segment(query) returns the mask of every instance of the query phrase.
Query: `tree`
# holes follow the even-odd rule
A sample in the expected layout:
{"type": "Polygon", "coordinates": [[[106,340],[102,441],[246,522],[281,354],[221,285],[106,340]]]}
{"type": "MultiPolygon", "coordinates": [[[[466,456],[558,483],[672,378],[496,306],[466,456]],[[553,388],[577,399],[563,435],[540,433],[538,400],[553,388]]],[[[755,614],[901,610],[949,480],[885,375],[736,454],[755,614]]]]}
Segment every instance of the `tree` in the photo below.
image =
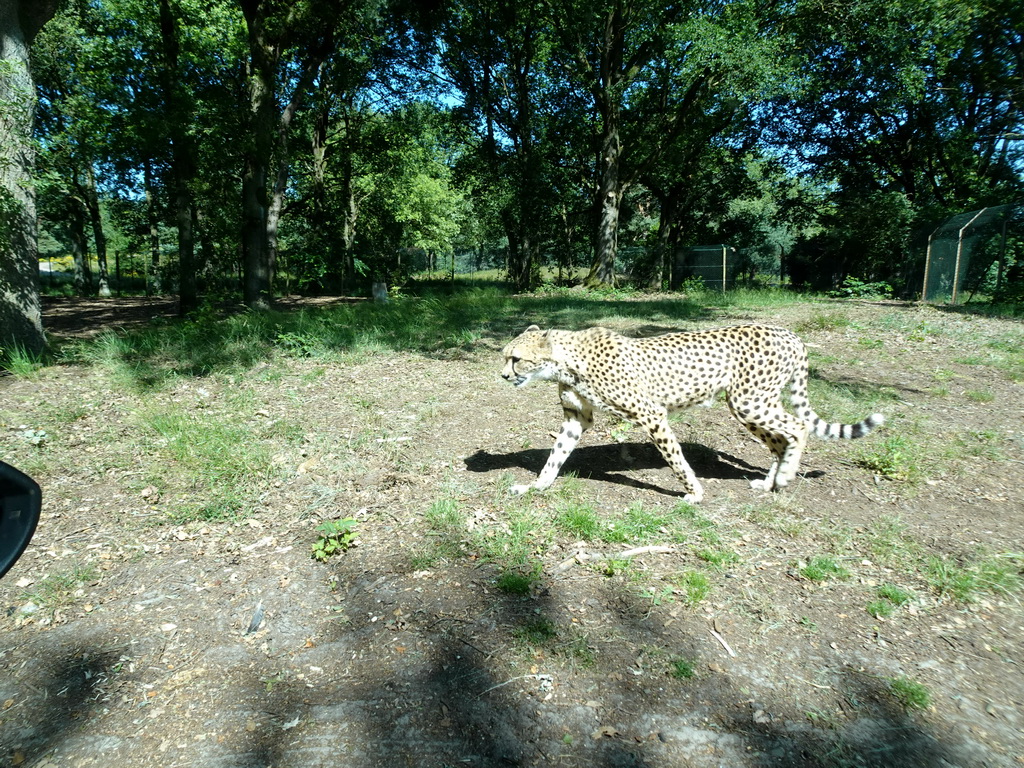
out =
{"type": "Polygon", "coordinates": [[[731,114],[743,103],[753,103],[764,97],[771,83],[785,79],[787,63],[781,20],[788,11],[783,5],[760,6],[753,2],[686,2],[667,5],[649,0],[606,0],[598,4],[576,0],[549,0],[552,16],[568,21],[559,27],[561,64],[565,72],[588,96],[599,128],[593,150],[597,159],[594,184],[596,217],[593,263],[586,282],[593,286],[614,284],[620,211],[626,191],[660,162],[667,149],[682,136],[698,128],[693,145],[707,142],[731,124],[731,114]]]}
{"type": "Polygon", "coordinates": [[[246,127],[242,137],[244,162],[242,185],[243,300],[250,308],[265,309],[270,306],[276,255],[276,235],[288,179],[289,163],[289,135],[296,113],[309,92],[320,69],[335,49],[346,25],[358,20],[364,13],[375,14],[378,0],[336,3],[325,0],[307,0],[287,4],[278,0],[238,0],[246,26],[248,39],[246,127]]]}
{"type": "Polygon", "coordinates": [[[476,134],[473,161],[464,163],[475,181],[481,203],[494,205],[508,244],[507,275],[514,288],[523,290],[535,287],[539,279],[540,251],[554,218],[551,164],[545,154],[547,146],[544,104],[552,104],[551,50],[552,40],[549,20],[533,6],[511,3],[472,2],[459,5],[444,21],[441,60],[446,76],[462,93],[463,103],[458,112],[476,134]]]}
{"type": "Polygon", "coordinates": [[[948,0],[858,0],[840,3],[816,1],[798,4],[794,24],[800,49],[807,52],[800,75],[801,87],[764,112],[765,135],[796,160],[803,172],[832,190],[821,220],[826,227],[803,248],[812,271],[826,276],[825,286],[850,274],[866,280],[900,280],[914,236],[954,213],[1014,200],[1024,187],[1019,169],[1015,169],[1004,138],[1019,132],[1024,121],[1024,42],[1019,31],[1024,27],[1024,5],[1004,0],[977,5],[948,0]]]}
{"type": "Polygon", "coordinates": [[[31,186],[34,152],[30,141],[36,99],[29,64],[29,47],[37,33],[56,12],[58,0],[0,0],[0,348],[17,346],[33,354],[40,354],[45,346],[38,286],[37,234],[34,193],[31,186]]]}

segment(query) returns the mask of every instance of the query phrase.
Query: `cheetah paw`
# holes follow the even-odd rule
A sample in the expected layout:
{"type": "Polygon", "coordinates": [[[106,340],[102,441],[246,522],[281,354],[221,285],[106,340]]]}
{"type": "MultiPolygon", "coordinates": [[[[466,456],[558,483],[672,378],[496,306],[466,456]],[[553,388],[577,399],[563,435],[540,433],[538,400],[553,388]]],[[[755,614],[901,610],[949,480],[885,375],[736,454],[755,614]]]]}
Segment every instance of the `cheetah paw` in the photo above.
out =
{"type": "Polygon", "coordinates": [[[683,498],[684,502],[691,504],[697,504],[702,502],[704,493],[702,488],[698,488],[693,491],[684,495],[683,498]]]}
{"type": "Polygon", "coordinates": [[[750,481],[750,487],[755,490],[771,490],[766,479],[756,479],[750,481]]]}
{"type": "Polygon", "coordinates": [[[511,494],[516,495],[523,495],[533,488],[533,484],[514,484],[510,489],[511,494]]]}

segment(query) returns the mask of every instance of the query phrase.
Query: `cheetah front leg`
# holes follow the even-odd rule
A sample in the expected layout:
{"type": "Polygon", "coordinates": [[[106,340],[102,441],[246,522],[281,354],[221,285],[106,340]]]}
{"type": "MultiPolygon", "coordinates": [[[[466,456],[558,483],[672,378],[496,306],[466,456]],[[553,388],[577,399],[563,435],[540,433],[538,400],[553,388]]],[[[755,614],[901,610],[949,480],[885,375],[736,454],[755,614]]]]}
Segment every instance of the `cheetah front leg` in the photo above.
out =
{"type": "Polygon", "coordinates": [[[684,501],[691,503],[698,503],[702,501],[704,492],[703,487],[683,455],[682,449],[672,429],[666,412],[643,416],[636,418],[637,423],[646,430],[661,454],[682,483],[685,492],[684,501]]]}
{"type": "Polygon", "coordinates": [[[564,420],[551,452],[544,467],[535,481],[529,484],[516,484],[511,487],[511,493],[518,495],[524,494],[530,490],[543,490],[551,486],[565,462],[577,445],[584,432],[593,425],[593,409],[590,404],[566,386],[559,384],[560,398],[563,404],[564,420]]]}

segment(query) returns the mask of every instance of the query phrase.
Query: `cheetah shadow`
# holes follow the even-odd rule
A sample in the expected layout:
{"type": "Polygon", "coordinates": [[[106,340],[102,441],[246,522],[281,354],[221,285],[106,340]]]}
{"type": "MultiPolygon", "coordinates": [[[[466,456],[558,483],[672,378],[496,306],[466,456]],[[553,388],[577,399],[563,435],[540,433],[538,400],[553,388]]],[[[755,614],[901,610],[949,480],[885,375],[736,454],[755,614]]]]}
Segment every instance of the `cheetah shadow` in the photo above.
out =
{"type": "MultiPolygon", "coordinates": [[[[654,485],[627,474],[640,470],[665,470],[674,484],[674,477],[664,459],[653,444],[646,442],[625,442],[620,443],[578,447],[565,463],[560,474],[573,473],[579,478],[607,482],[681,497],[685,494],[680,490],[654,485]]],[[[683,452],[699,479],[748,480],[764,477],[768,468],[752,465],[742,459],[723,452],[715,452],[700,444],[683,443],[683,452]]],[[[492,453],[480,450],[465,459],[467,471],[483,473],[499,470],[522,469],[536,476],[543,467],[551,450],[538,448],[505,453],[492,453]]],[[[816,477],[825,474],[819,471],[805,472],[804,477],[816,477]]]]}

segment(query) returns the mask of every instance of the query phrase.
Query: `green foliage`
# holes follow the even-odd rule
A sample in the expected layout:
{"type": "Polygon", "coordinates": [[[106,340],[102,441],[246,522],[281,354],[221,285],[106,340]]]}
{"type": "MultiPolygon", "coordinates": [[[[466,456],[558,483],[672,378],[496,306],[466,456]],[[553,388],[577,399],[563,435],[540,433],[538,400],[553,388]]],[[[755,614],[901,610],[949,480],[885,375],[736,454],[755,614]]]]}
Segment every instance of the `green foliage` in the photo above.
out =
{"type": "Polygon", "coordinates": [[[498,578],[495,585],[499,590],[508,594],[521,596],[525,596],[530,594],[536,581],[536,573],[525,574],[520,572],[510,571],[505,571],[498,578]]]}
{"type": "Polygon", "coordinates": [[[855,298],[870,299],[891,298],[893,293],[892,285],[882,281],[872,282],[865,282],[853,276],[846,276],[840,288],[829,292],[828,295],[837,298],[855,298]]]}
{"type": "Polygon", "coordinates": [[[556,526],[567,534],[585,541],[593,541],[601,536],[601,525],[596,512],[589,504],[570,504],[559,510],[555,519],[556,526]]]}
{"type": "Polygon", "coordinates": [[[661,286],[672,251],[687,243],[729,243],[744,252],[743,278],[776,282],[782,253],[793,284],[834,290],[834,278],[850,276],[839,294],[875,295],[889,283],[907,294],[919,248],[912,235],[952,212],[1015,198],[1022,185],[1016,147],[996,143],[1019,125],[1019,107],[1011,99],[990,110],[976,107],[990,93],[1011,93],[1019,77],[1010,41],[1019,25],[997,5],[860,1],[848,5],[636,2],[620,7],[570,0],[495,9],[481,0],[449,5],[427,15],[384,12],[379,3],[251,5],[221,0],[176,0],[169,25],[156,4],[132,0],[64,4],[33,45],[33,71],[40,91],[37,190],[43,230],[60,254],[112,249],[134,264],[124,278],[174,291],[180,278],[176,254],[160,252],[179,235],[177,214],[195,214],[197,265],[209,294],[236,300],[238,255],[242,249],[241,181],[256,164],[268,177],[259,192],[268,210],[286,209],[278,228],[259,222],[278,247],[276,267],[280,291],[362,292],[375,276],[401,287],[414,272],[444,273],[458,262],[474,269],[499,268],[518,291],[536,287],[546,265],[558,270],[558,283],[572,282],[593,259],[592,243],[604,244],[605,273],[589,281],[611,287],[625,269],[639,286],[661,286]],[[594,206],[594,183],[605,185],[614,201],[601,228],[594,206]],[[250,46],[250,33],[263,40],[266,62],[250,46]],[[611,137],[619,151],[609,156],[595,150],[611,137]],[[783,158],[801,157],[799,175],[783,158]],[[256,82],[274,90],[261,100],[256,82]],[[268,169],[269,157],[288,161],[268,169]]]}
{"type": "Polygon", "coordinates": [[[890,584],[883,584],[877,588],[876,594],[879,599],[869,602],[866,608],[867,612],[876,618],[887,618],[892,616],[896,608],[908,604],[912,597],[910,593],[900,588],[890,584]]]}
{"type": "Polygon", "coordinates": [[[323,562],[336,554],[347,550],[355,544],[357,536],[355,529],[356,523],[355,518],[346,518],[325,521],[315,529],[320,534],[311,547],[311,555],[313,559],[323,562]]]}
{"type": "Polygon", "coordinates": [[[557,625],[547,617],[539,616],[527,622],[516,630],[516,635],[526,642],[532,645],[542,645],[556,638],[559,634],[557,625]]]}
{"type": "Polygon", "coordinates": [[[722,570],[727,566],[740,562],[739,556],[734,552],[730,550],[706,548],[701,548],[695,553],[697,557],[710,565],[717,570],[722,570]]]}
{"type": "Polygon", "coordinates": [[[848,317],[840,312],[815,312],[810,319],[801,322],[798,326],[797,330],[801,332],[814,331],[835,331],[850,327],[852,323],[848,317]]]}
{"type": "Polygon", "coordinates": [[[452,499],[441,499],[432,503],[425,515],[425,521],[431,529],[440,532],[452,532],[461,530],[464,526],[464,517],[457,502],[452,499]]]}
{"type": "Polygon", "coordinates": [[[67,568],[52,571],[34,585],[32,589],[24,593],[24,597],[40,608],[52,612],[74,604],[79,598],[79,591],[84,584],[95,580],[98,576],[98,570],[95,565],[83,565],[77,563],[67,568]]]}
{"type": "Polygon", "coordinates": [[[681,591],[683,601],[688,605],[694,606],[705,600],[712,590],[711,582],[705,574],[698,571],[690,571],[677,572],[670,581],[681,591]]]}

